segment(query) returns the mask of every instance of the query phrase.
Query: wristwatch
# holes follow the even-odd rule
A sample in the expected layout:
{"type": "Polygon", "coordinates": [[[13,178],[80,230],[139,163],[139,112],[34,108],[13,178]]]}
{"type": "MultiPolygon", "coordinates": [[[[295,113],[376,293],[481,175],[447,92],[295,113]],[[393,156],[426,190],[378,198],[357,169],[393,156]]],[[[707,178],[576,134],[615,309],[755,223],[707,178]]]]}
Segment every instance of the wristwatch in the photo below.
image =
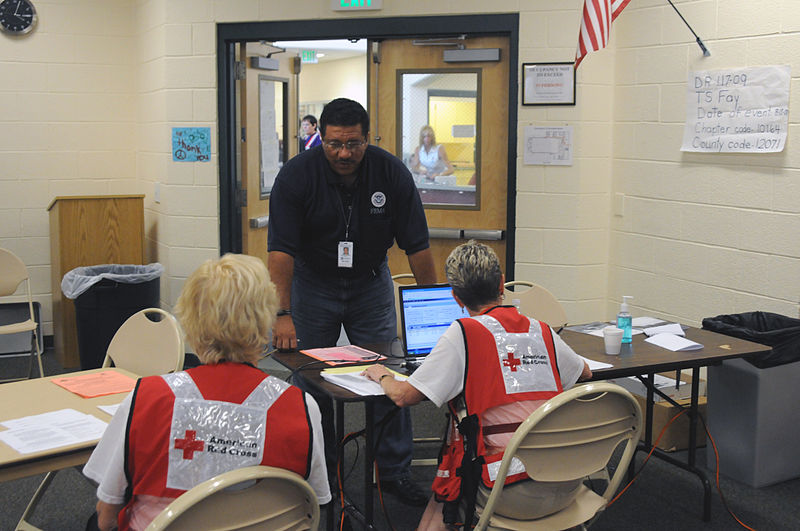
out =
{"type": "Polygon", "coordinates": [[[291,310],[289,309],[279,309],[276,314],[278,317],[287,315],[291,315],[291,310]]]}
{"type": "Polygon", "coordinates": [[[378,383],[381,384],[382,384],[383,379],[386,377],[392,377],[392,375],[387,373],[388,374],[383,374],[379,379],[378,383]]]}

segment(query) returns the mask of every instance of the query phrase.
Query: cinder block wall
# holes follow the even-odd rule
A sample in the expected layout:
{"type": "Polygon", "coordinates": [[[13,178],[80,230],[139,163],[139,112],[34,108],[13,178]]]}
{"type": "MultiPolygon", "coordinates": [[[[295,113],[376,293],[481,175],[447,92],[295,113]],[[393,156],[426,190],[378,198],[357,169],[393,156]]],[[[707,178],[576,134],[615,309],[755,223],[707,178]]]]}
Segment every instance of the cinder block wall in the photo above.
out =
{"type": "Polygon", "coordinates": [[[800,42],[800,3],[736,2],[719,0],[676,4],[712,53],[705,59],[693,36],[669,5],[657,1],[631,3],[614,24],[612,40],[616,48],[613,126],[612,204],[616,195],[623,214],[610,216],[608,315],[614,315],[620,295],[634,295],[633,314],[659,315],[697,325],[706,316],[757,310],[771,311],[797,317],[800,294],[800,154],[798,144],[797,81],[800,63],[796,50],[800,42]],[[680,152],[686,112],[686,85],[689,72],[696,70],[790,64],[793,76],[790,103],[789,132],[785,150],[775,154],[704,154],[680,152]]]}
{"type": "MultiPolygon", "coordinates": [[[[610,47],[590,55],[579,68],[576,107],[518,107],[517,275],[546,285],[564,303],[571,323],[614,316],[620,295],[635,295],[633,313],[660,315],[697,324],[704,315],[760,309],[796,315],[800,289],[800,156],[796,147],[797,112],[791,111],[787,150],[770,156],[682,154],[679,150],[685,110],[685,82],[690,69],[789,63],[798,72],[795,50],[800,46],[800,7],[791,2],[685,1],[677,5],[710,47],[713,57],[703,60],[691,35],[669,6],[660,0],[632,1],[614,25],[610,47]],[[525,166],[522,162],[523,127],[530,125],[572,125],[574,129],[574,164],[566,167],[525,166]]],[[[22,39],[0,36],[0,244],[19,253],[31,268],[36,300],[41,301],[45,333],[51,334],[49,228],[45,207],[57,195],[120,193],[145,193],[147,259],[165,264],[161,304],[171,308],[187,275],[204,259],[218,255],[218,204],[215,27],[216,22],[340,18],[325,0],[300,4],[267,0],[50,0],[35,3],[41,19],[37,31],[22,39]],[[171,127],[211,127],[213,153],[209,163],[175,163],[170,154],[171,127]]],[[[490,6],[496,12],[520,12],[520,62],[557,62],[573,60],[583,1],[499,0],[490,6]]],[[[363,16],[477,14],[485,12],[485,2],[412,0],[401,3],[384,2],[384,9],[363,16]]]]}

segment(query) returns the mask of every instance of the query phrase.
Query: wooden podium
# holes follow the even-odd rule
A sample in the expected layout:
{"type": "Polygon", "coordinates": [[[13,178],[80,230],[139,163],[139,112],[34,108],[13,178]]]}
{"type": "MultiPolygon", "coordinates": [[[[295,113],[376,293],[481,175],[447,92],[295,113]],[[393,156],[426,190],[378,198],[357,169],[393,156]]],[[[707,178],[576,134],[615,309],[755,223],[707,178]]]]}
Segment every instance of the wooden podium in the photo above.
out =
{"type": "Polygon", "coordinates": [[[131,264],[142,265],[144,258],[144,232],[143,195],[121,195],[117,196],[57,196],[48,207],[50,224],[51,268],[54,340],[56,358],[65,369],[81,365],[78,350],[75,310],[73,301],[64,296],[61,289],[61,282],[64,275],[75,267],[106,264],[131,264]]]}

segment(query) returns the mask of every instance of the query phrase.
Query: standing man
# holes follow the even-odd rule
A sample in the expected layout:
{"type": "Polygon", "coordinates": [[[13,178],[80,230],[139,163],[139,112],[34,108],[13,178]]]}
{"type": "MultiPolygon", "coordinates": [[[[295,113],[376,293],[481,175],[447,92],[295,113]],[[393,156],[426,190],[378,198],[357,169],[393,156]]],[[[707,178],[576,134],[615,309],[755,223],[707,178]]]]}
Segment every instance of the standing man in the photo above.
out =
{"type": "MultiPolygon", "coordinates": [[[[278,290],[281,309],[273,329],[273,345],[282,349],[329,347],[335,345],[343,325],[351,344],[362,344],[391,341],[397,337],[393,285],[387,263],[387,251],[395,241],[406,252],[410,268],[419,284],[435,283],[436,277],[423,207],[411,175],[403,162],[380,148],[368,145],[369,115],[359,103],[342,97],[326,104],[320,117],[323,149],[305,151],[287,162],[278,175],[271,193],[268,244],[270,274],[278,290]]],[[[426,503],[426,494],[408,478],[413,444],[410,414],[404,407],[383,429],[383,436],[376,450],[382,490],[397,495],[404,503],[421,506],[426,503]]],[[[322,396],[316,396],[322,412],[329,468],[333,472],[336,461],[332,401],[322,396]]],[[[393,406],[379,404],[375,406],[376,419],[382,418],[393,406]]],[[[307,390],[301,374],[297,385],[307,390]]]]}
{"type": "Polygon", "coordinates": [[[322,143],[321,137],[317,129],[317,120],[315,116],[309,114],[303,117],[301,121],[302,138],[300,144],[300,152],[308,150],[322,143]]]}

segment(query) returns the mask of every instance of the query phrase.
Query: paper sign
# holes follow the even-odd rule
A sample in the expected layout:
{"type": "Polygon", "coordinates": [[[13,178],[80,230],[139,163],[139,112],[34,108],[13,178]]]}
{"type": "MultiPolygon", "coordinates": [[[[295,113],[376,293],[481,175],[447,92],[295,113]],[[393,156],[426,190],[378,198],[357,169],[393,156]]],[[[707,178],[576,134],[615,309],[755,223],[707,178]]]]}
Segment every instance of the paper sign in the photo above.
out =
{"type": "Polygon", "coordinates": [[[187,128],[172,128],[172,143],[173,161],[184,162],[204,161],[209,161],[210,157],[210,127],[189,127],[187,128]]]}
{"type": "Polygon", "coordinates": [[[101,372],[69,377],[55,378],[50,381],[84,398],[89,398],[113,394],[129,392],[133,389],[137,380],[112,370],[101,372]]]}
{"type": "Polygon", "coordinates": [[[524,131],[524,151],[523,160],[525,165],[572,165],[572,153],[573,149],[572,142],[573,130],[572,126],[552,127],[525,126],[524,131]]]}
{"type": "Polygon", "coordinates": [[[788,127],[790,77],[790,66],[784,65],[689,72],[687,92],[687,114],[681,151],[724,153],[766,153],[783,151],[786,142],[788,127]]]}

